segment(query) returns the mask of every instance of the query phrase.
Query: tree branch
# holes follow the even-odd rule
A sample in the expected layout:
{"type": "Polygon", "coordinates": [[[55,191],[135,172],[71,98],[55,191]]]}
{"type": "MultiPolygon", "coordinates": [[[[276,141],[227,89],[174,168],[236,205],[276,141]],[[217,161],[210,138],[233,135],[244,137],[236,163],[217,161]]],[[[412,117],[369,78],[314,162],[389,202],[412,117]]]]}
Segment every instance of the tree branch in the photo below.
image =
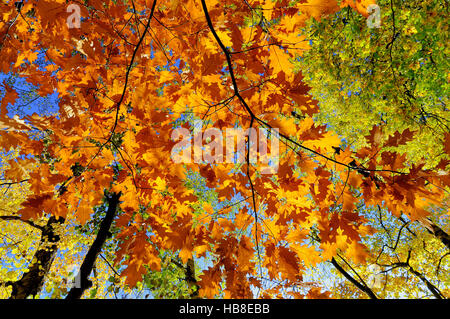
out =
{"type": "Polygon", "coordinates": [[[411,249],[410,251],[409,249],[407,258],[405,262],[398,262],[391,265],[379,265],[384,267],[389,266],[393,266],[392,268],[388,270],[389,271],[396,268],[400,267],[405,268],[410,272],[421,280],[435,297],[437,299],[445,299],[445,298],[439,289],[435,286],[421,273],[417,271],[411,266],[409,262],[411,257],[411,249]]]}
{"type": "Polygon", "coordinates": [[[185,270],[185,279],[192,291],[190,294],[190,297],[195,299],[199,298],[199,288],[197,280],[195,276],[195,266],[193,258],[190,258],[187,262],[187,264],[185,270]]]}
{"type": "Polygon", "coordinates": [[[409,271],[419,278],[427,287],[435,297],[437,299],[445,299],[445,298],[437,287],[432,284],[422,273],[420,273],[414,269],[413,268],[412,266],[408,264],[409,268],[408,267],[409,271]]]}
{"type": "Polygon", "coordinates": [[[19,216],[0,216],[0,220],[8,221],[11,220],[16,220],[21,221],[30,225],[31,226],[40,230],[43,231],[44,227],[36,224],[33,222],[29,220],[24,220],[19,216]]]}
{"type": "MultiPolygon", "coordinates": [[[[231,53],[225,46],[215,30],[210,17],[205,0],[201,0],[202,6],[207,23],[210,30],[217,43],[225,55],[235,96],[238,98],[242,105],[249,115],[252,120],[256,120],[260,124],[271,129],[272,126],[256,116],[240,93],[234,71],[231,58],[231,53]]],[[[355,166],[350,164],[346,164],[335,159],[322,154],[295,141],[290,137],[279,132],[280,137],[300,148],[323,158],[329,161],[345,167],[352,170],[356,170],[363,175],[372,172],[387,172],[401,175],[405,175],[406,173],[393,170],[383,169],[370,169],[360,166],[355,166]]]]}
{"type": "Polygon", "coordinates": [[[450,249],[450,235],[448,234],[444,231],[438,226],[434,223],[430,221],[431,223],[430,228],[426,227],[427,231],[432,234],[437,238],[449,249],[450,249]]]}
{"type": "Polygon", "coordinates": [[[107,200],[109,206],[105,217],[101,223],[100,228],[94,241],[84,259],[76,278],[78,278],[79,287],[72,287],[65,299],[71,300],[80,298],[84,292],[86,290],[92,286],[92,283],[87,279],[93,268],[98,255],[99,255],[104,244],[109,234],[109,230],[114,219],[121,194],[113,193],[107,200]]]}
{"type": "Polygon", "coordinates": [[[367,286],[362,284],[355,279],[341,267],[334,257],[333,257],[331,261],[331,262],[340,273],[353,284],[358,288],[369,296],[369,298],[374,299],[378,299],[377,297],[371,289],[367,286]]]}

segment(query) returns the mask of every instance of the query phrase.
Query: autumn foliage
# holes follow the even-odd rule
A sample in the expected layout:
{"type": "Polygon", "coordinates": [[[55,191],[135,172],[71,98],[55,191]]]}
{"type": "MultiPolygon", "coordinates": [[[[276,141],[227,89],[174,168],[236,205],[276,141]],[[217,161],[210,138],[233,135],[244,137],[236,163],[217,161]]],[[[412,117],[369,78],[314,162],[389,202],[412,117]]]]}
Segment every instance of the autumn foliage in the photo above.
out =
{"type": "MultiPolygon", "coordinates": [[[[205,257],[211,263],[196,276],[199,297],[212,298],[221,292],[228,298],[251,298],[256,290],[262,289],[262,297],[282,297],[281,289],[303,285],[303,272],[321,262],[333,260],[337,253],[356,263],[363,263],[371,253],[360,239],[375,232],[359,207],[381,207],[396,216],[407,216],[410,221],[427,221],[430,205],[439,205],[447,194],[450,135],[444,140],[446,154],[437,167],[424,169],[423,162],[410,163],[403,154],[391,149],[411,140],[415,132],[408,129],[386,137],[381,125],[371,128],[364,147],[355,150],[326,126],[315,123],[313,117],[321,107],[309,94],[301,72],[292,65],[311,45],[301,30],[311,18],[319,20],[348,6],[358,14],[367,16],[366,7],[374,1],[352,1],[188,0],[80,1],[81,28],[69,28],[66,22],[69,15],[66,0],[29,0],[17,7],[12,0],[0,5],[0,71],[5,74],[14,73],[36,86],[41,97],[58,92],[58,111],[52,115],[34,114],[19,118],[9,116],[7,106],[14,104],[20,92],[6,84],[1,104],[0,137],[2,151],[18,150],[18,156],[8,160],[4,178],[7,183],[28,183],[29,193],[16,214],[26,221],[50,215],[61,222],[73,220],[82,225],[91,219],[95,207],[102,204],[107,193],[120,196],[114,223],[120,244],[115,254],[115,263],[127,266],[121,273],[129,287],[134,287],[146,272],[162,270],[161,251],[172,251],[185,263],[205,257]],[[193,122],[201,119],[205,128],[279,128],[279,170],[273,174],[261,174],[259,162],[229,163],[173,163],[170,153],[177,141],[172,139],[172,131],[179,126],[194,131],[193,122]],[[199,176],[202,192],[214,192],[216,201],[200,200],[198,190],[186,182],[191,176],[199,176]],[[267,290],[266,281],[282,282],[267,290]]],[[[313,287],[307,297],[328,297],[313,287]]],[[[306,297],[293,291],[293,297],[306,297]]]]}

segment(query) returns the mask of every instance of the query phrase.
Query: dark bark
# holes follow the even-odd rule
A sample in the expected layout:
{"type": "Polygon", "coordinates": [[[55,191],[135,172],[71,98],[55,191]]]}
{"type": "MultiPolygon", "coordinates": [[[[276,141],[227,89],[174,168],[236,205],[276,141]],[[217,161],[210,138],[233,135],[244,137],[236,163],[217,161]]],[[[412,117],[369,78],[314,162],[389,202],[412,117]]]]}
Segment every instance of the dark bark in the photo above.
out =
{"type": "Polygon", "coordinates": [[[54,231],[54,226],[63,224],[65,220],[61,216],[58,220],[55,216],[51,216],[46,225],[41,228],[42,232],[39,247],[35,254],[33,259],[36,260],[33,264],[28,267],[28,271],[24,273],[22,277],[18,281],[6,283],[12,286],[12,293],[9,299],[24,299],[28,297],[37,295],[43,286],[45,276],[48,272],[55,257],[57,251],[60,238],[54,231]]]}
{"type": "Polygon", "coordinates": [[[435,286],[421,273],[415,270],[410,264],[411,252],[413,251],[409,250],[407,258],[405,262],[401,262],[395,263],[391,265],[379,265],[385,267],[390,266],[394,267],[390,269],[393,269],[397,267],[402,267],[406,269],[421,280],[435,297],[437,299],[445,299],[445,297],[436,286],[435,286]]]}
{"type": "Polygon", "coordinates": [[[192,290],[192,292],[189,296],[194,299],[199,298],[198,291],[199,289],[197,281],[195,277],[195,266],[194,261],[192,258],[188,260],[185,270],[185,279],[189,286],[192,290]]]}
{"type": "Polygon", "coordinates": [[[333,257],[331,261],[331,262],[340,273],[353,284],[359,289],[365,293],[372,299],[378,299],[377,297],[370,288],[365,285],[362,284],[355,279],[341,267],[334,257],[333,257]]]}
{"type": "MultiPolygon", "coordinates": [[[[438,239],[449,249],[450,249],[450,235],[448,234],[437,225],[431,220],[428,218],[423,219],[425,220],[419,220],[419,222],[429,233],[433,235],[438,239]]],[[[402,223],[407,224],[407,220],[406,222],[402,217],[399,217],[399,219],[402,223]]],[[[407,228],[415,237],[417,235],[407,228]]]]}
{"type": "Polygon", "coordinates": [[[21,216],[0,216],[0,220],[10,221],[11,220],[20,221],[29,224],[29,225],[42,231],[44,227],[36,224],[30,220],[23,220],[21,216]]]}
{"type": "Polygon", "coordinates": [[[409,271],[419,278],[427,287],[431,293],[435,296],[436,299],[445,299],[445,298],[437,287],[432,284],[423,274],[415,270],[409,265],[409,271]]]}
{"type": "Polygon", "coordinates": [[[114,219],[121,194],[114,193],[107,199],[108,205],[108,209],[105,216],[100,225],[100,228],[94,241],[86,255],[77,275],[77,285],[71,288],[66,298],[67,299],[71,300],[80,298],[86,289],[90,288],[92,284],[88,277],[92,271],[96,260],[106,240],[110,235],[110,228],[114,219]]]}
{"type": "Polygon", "coordinates": [[[438,226],[436,224],[432,223],[429,229],[427,226],[427,230],[437,238],[449,249],[450,249],[450,236],[438,226]]]}

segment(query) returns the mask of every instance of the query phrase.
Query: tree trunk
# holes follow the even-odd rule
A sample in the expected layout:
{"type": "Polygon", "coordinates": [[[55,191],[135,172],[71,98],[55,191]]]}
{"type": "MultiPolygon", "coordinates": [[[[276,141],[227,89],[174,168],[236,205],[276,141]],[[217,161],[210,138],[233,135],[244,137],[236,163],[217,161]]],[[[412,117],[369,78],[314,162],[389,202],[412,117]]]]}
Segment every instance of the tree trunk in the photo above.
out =
{"type": "Polygon", "coordinates": [[[76,299],[80,299],[85,290],[86,290],[92,286],[91,282],[88,278],[92,270],[98,255],[100,252],[106,240],[110,234],[109,230],[114,219],[121,194],[114,193],[107,199],[108,203],[108,208],[106,215],[102,221],[96,237],[85,257],[76,278],[76,286],[71,288],[66,298],[70,300],[76,299]]]}
{"type": "Polygon", "coordinates": [[[56,254],[60,238],[54,231],[54,226],[63,224],[65,220],[62,217],[58,218],[51,216],[42,230],[40,242],[38,249],[35,254],[33,259],[35,261],[28,269],[19,280],[8,284],[12,286],[12,293],[9,299],[24,299],[32,295],[34,296],[38,294],[43,285],[45,276],[49,271],[56,254]]]}
{"type": "Polygon", "coordinates": [[[435,224],[433,223],[429,226],[431,227],[426,229],[437,238],[449,249],[450,249],[450,236],[438,226],[435,224]]]}

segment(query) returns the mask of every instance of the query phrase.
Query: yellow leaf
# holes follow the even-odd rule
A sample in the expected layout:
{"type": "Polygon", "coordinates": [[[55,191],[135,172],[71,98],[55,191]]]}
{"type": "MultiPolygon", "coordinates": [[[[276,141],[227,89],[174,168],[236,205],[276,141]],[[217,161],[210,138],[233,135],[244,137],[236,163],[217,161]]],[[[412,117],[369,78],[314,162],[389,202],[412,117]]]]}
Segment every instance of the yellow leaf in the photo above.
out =
{"type": "Polygon", "coordinates": [[[76,212],[76,217],[78,221],[82,224],[85,224],[89,219],[92,212],[93,212],[90,206],[88,206],[86,202],[82,201],[76,212]]]}
{"type": "Polygon", "coordinates": [[[174,73],[166,70],[164,70],[158,73],[159,79],[158,78],[159,83],[161,83],[168,82],[172,80],[174,76],[174,73]]]}
{"type": "Polygon", "coordinates": [[[303,261],[304,265],[308,267],[313,267],[318,263],[322,261],[322,257],[321,257],[319,252],[314,249],[313,247],[309,247],[305,245],[297,244],[291,244],[290,246],[292,250],[296,253],[301,261],[303,261]]]}
{"type": "Polygon", "coordinates": [[[184,264],[187,263],[188,260],[192,258],[192,251],[186,247],[184,247],[180,250],[179,255],[179,256],[184,264]]]}

